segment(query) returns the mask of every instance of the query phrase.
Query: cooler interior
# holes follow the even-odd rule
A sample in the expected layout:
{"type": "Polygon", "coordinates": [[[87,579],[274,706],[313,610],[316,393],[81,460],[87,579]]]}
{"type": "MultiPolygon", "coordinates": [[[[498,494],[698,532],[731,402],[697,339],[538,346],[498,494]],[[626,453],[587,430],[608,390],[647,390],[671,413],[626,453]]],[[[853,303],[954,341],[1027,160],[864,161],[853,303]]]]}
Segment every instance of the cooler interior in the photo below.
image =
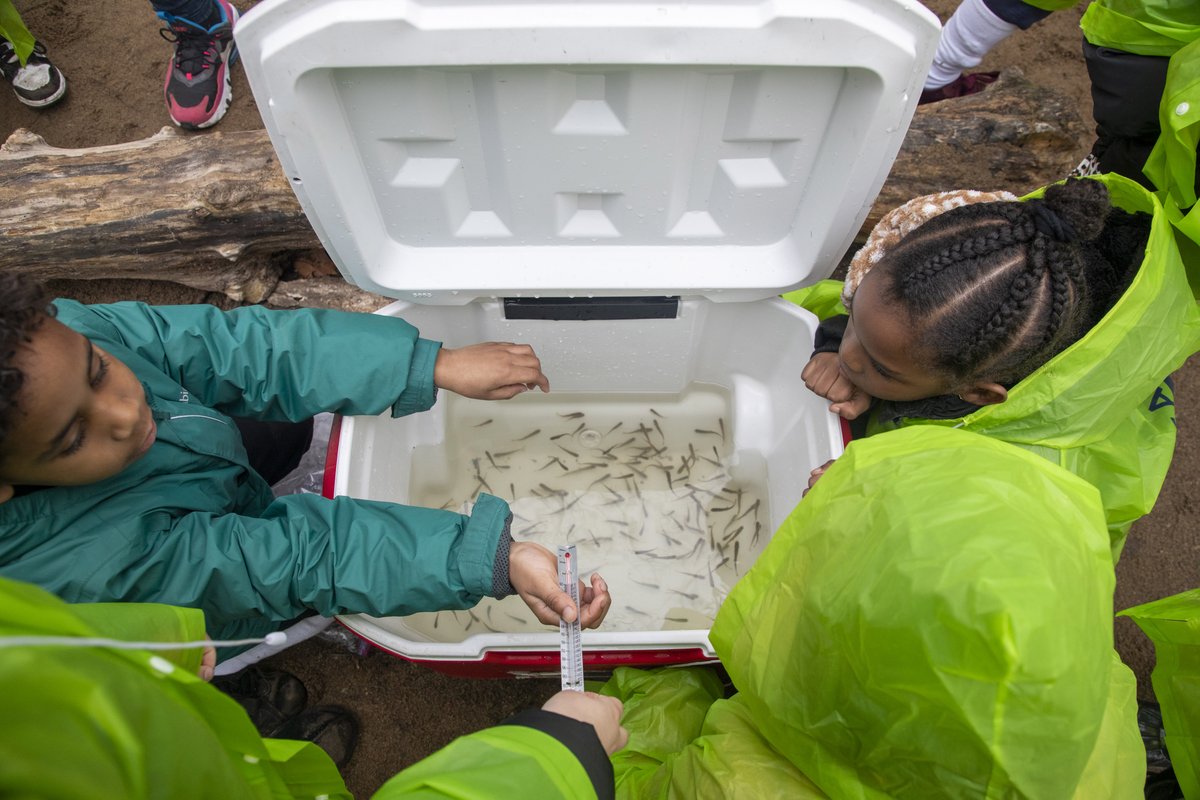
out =
{"type": "MultiPolygon", "coordinates": [[[[440,307],[396,303],[380,312],[402,317],[449,348],[493,339],[533,344],[551,382],[551,393],[531,392],[503,402],[474,401],[445,392],[431,411],[400,419],[358,417],[343,421],[334,486],[336,494],[466,511],[480,491],[498,495],[512,504],[514,537],[547,545],[576,544],[582,573],[600,572],[615,600],[602,628],[584,633],[584,646],[594,652],[699,648],[711,655],[707,632],[724,597],[769,541],[771,534],[799,500],[810,470],[842,452],[841,426],[822,400],[806,390],[799,375],[811,352],[815,318],[779,298],[734,304],[691,299],[681,302],[676,318],[611,320],[506,320],[499,301],[477,301],[464,306],[440,307]]],[[[498,651],[558,651],[559,629],[539,624],[518,597],[485,600],[471,610],[431,612],[387,619],[356,615],[342,619],[357,634],[394,653],[422,660],[472,661],[498,651]]]]}

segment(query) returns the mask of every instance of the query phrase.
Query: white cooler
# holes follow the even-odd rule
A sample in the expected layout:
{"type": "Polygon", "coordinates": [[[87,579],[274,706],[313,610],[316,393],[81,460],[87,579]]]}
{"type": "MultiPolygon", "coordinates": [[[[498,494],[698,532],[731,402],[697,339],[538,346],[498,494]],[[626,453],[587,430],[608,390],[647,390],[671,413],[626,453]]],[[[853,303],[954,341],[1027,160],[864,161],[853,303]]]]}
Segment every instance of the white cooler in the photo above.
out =
{"type": "MultiPolygon", "coordinates": [[[[431,411],[410,417],[341,418],[331,440],[326,493],[466,511],[479,491],[498,495],[513,505],[515,538],[577,546],[582,571],[604,574],[615,602],[601,630],[584,632],[585,668],[694,663],[716,658],[707,637],[716,608],[800,498],[810,470],[843,451],[842,426],[799,378],[812,348],[815,318],[776,296],[828,276],[852,242],[901,145],[940,32],[936,18],[918,3],[889,0],[542,1],[265,0],[238,21],[236,38],[252,88],[283,168],[321,241],[348,281],[399,300],[378,313],[402,317],[450,348],[491,340],[529,342],[540,357],[553,389],[491,404],[444,394],[431,411]]],[[[560,636],[512,598],[457,612],[429,612],[394,618],[344,616],[342,623],[379,648],[448,672],[475,676],[558,673],[560,636]]]]}

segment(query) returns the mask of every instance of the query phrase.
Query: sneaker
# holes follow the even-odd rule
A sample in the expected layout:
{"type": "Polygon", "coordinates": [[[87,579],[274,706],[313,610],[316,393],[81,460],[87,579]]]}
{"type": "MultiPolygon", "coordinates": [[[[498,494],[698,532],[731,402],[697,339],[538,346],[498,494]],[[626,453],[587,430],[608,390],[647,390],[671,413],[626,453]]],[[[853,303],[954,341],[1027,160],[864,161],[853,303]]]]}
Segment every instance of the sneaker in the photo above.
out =
{"type": "Polygon", "coordinates": [[[999,72],[982,72],[961,75],[954,81],[944,86],[933,89],[927,89],[922,92],[918,102],[918,106],[977,93],[982,91],[999,77],[999,72]]]}
{"type": "Polygon", "coordinates": [[[182,128],[201,129],[215,125],[224,115],[232,99],[231,85],[228,68],[237,60],[237,50],[233,38],[233,27],[239,15],[237,9],[227,0],[214,0],[220,11],[221,21],[208,28],[184,18],[158,11],[158,16],[169,26],[159,31],[163,38],[175,44],[175,52],[168,65],[164,91],[166,104],[172,120],[182,128]]]}
{"type": "Polygon", "coordinates": [[[330,705],[313,707],[302,712],[275,731],[272,738],[310,741],[324,749],[339,769],[344,768],[352,756],[357,743],[360,727],[358,720],[350,710],[341,706],[330,705]]]}
{"type": "Polygon", "coordinates": [[[243,707],[261,735],[272,736],[289,721],[302,712],[307,702],[307,690],[299,679],[290,673],[280,670],[261,669],[253,666],[231,675],[214,678],[212,685],[238,702],[243,707]]]}
{"type": "Polygon", "coordinates": [[[34,48],[25,65],[21,65],[13,44],[0,38],[0,72],[6,80],[10,82],[17,97],[24,104],[33,107],[45,107],[53,104],[62,98],[66,90],[66,81],[60,70],[48,60],[46,48],[39,42],[35,42],[34,48]]]}

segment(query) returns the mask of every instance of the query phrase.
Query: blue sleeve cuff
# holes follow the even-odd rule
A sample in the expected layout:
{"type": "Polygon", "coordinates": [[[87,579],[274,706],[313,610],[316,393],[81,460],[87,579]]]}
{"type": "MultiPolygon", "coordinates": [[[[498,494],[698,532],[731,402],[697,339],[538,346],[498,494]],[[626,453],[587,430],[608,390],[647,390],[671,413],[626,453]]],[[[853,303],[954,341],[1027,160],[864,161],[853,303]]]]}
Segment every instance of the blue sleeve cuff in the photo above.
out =
{"type": "Polygon", "coordinates": [[[392,417],[399,417],[431,409],[436,399],[436,387],[434,383],[434,369],[441,346],[440,342],[419,338],[415,341],[411,359],[408,379],[406,387],[392,407],[392,417]]]}

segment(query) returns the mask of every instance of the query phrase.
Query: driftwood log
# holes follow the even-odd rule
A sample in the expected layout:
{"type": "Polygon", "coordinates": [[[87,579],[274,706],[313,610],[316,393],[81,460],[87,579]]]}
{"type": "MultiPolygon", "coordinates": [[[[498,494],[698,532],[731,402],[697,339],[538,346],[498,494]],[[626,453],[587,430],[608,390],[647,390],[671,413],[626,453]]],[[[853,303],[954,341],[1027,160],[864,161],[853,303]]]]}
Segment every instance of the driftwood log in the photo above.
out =
{"type": "MultiPolygon", "coordinates": [[[[0,269],[18,269],[41,278],[102,279],[133,278],[169,281],[208,291],[222,292],[235,301],[279,305],[348,305],[378,308],[378,298],[351,288],[333,289],[329,280],[288,281],[290,288],[278,284],[299,252],[320,246],[281,170],[265,130],[184,135],[166,127],[150,138],[118,145],[81,149],[57,149],[26,130],[15,131],[0,149],[0,269]]],[[[951,188],[1030,190],[1061,177],[1081,157],[1080,142],[1087,138],[1079,113],[1063,96],[1030,83],[1016,70],[1006,73],[984,93],[919,108],[891,174],[864,227],[864,236],[881,214],[916,195],[951,188]]]]}

